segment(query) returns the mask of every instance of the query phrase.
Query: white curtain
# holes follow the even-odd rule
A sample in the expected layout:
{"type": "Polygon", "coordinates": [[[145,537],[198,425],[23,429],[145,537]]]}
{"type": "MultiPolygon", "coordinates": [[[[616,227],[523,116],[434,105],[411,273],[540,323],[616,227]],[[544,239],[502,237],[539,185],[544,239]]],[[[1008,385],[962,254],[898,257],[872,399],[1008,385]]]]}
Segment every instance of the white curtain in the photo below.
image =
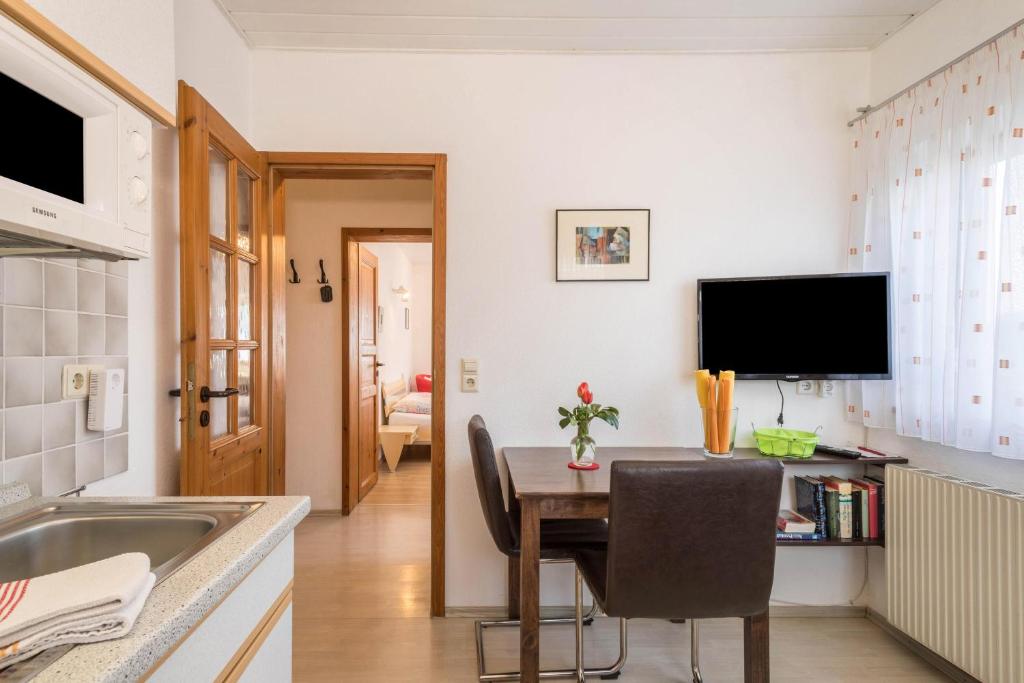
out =
{"type": "Polygon", "coordinates": [[[851,129],[854,188],[850,200],[849,270],[892,272],[894,324],[893,382],[847,382],[849,420],[964,449],[1024,460],[1024,27],[1019,27],[862,120],[851,129]]]}

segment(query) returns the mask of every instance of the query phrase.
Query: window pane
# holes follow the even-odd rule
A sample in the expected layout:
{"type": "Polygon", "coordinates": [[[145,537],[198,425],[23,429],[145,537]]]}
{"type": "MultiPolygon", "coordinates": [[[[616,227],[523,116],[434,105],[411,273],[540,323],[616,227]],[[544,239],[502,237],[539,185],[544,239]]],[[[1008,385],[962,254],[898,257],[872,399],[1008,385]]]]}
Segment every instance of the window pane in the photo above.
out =
{"type": "Polygon", "coordinates": [[[251,244],[252,182],[248,175],[240,169],[237,171],[236,186],[237,230],[237,247],[252,253],[253,249],[251,244]]]}
{"type": "Polygon", "coordinates": [[[227,240],[228,207],[227,198],[227,158],[211,145],[209,149],[209,230],[211,235],[227,240]]]}
{"type": "Polygon", "coordinates": [[[252,424],[251,405],[251,393],[252,371],[251,365],[253,353],[251,349],[243,349],[238,351],[238,425],[239,429],[252,424]]]}
{"type": "MultiPolygon", "coordinates": [[[[208,404],[211,418],[210,423],[210,431],[211,440],[228,433],[228,398],[211,398],[208,404]]],[[[211,351],[210,390],[223,390],[227,387],[228,371],[228,351],[224,350],[211,351]]]]}
{"type": "Polygon", "coordinates": [[[238,338],[242,340],[252,339],[251,307],[251,297],[253,269],[251,263],[238,258],[238,338]]]}
{"type": "Polygon", "coordinates": [[[227,256],[221,252],[210,249],[210,339],[227,339],[228,291],[228,265],[227,256]]]}

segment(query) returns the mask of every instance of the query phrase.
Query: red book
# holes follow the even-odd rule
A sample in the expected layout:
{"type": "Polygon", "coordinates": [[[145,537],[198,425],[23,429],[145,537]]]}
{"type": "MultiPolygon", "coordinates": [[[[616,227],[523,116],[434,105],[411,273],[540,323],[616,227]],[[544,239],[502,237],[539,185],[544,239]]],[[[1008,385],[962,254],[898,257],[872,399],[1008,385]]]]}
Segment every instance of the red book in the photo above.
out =
{"type": "Polygon", "coordinates": [[[781,510],[777,518],[777,527],[779,531],[787,533],[814,533],[816,528],[815,522],[801,515],[790,510],[781,510]]]}
{"type": "Polygon", "coordinates": [[[850,479],[851,483],[856,485],[861,488],[867,490],[868,494],[869,516],[869,527],[867,536],[870,538],[880,538],[879,521],[878,498],[878,485],[870,481],[859,479],[850,479]]]}

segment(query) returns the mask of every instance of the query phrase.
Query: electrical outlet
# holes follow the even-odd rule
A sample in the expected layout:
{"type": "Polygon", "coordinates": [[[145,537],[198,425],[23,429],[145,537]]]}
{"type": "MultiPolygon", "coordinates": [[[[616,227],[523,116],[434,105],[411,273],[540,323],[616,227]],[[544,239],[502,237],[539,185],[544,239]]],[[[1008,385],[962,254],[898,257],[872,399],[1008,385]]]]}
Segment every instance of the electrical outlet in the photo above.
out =
{"type": "Polygon", "coordinates": [[[809,380],[798,381],[797,386],[796,393],[801,395],[808,394],[814,394],[816,389],[814,380],[809,380]]]}
{"type": "Polygon", "coordinates": [[[821,380],[817,382],[818,386],[817,391],[819,397],[833,397],[836,387],[835,381],[831,380],[821,380]]]}
{"type": "Polygon", "coordinates": [[[478,376],[475,374],[462,374],[462,383],[461,388],[462,392],[478,392],[478,376]]]}
{"type": "Polygon", "coordinates": [[[101,365],[64,365],[62,372],[62,399],[71,399],[84,398],[88,396],[89,388],[89,373],[96,371],[101,370],[105,367],[101,365]]]}

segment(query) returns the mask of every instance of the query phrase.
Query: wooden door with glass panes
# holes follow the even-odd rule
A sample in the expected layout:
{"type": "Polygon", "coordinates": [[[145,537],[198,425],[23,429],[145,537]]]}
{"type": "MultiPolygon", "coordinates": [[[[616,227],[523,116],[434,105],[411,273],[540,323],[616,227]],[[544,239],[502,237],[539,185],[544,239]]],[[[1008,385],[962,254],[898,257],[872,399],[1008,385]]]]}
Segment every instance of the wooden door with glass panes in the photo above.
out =
{"type": "Polygon", "coordinates": [[[266,249],[266,232],[259,199],[262,195],[264,159],[195,89],[180,81],[178,107],[181,188],[180,255],[181,289],[182,427],[181,490],[182,495],[266,495],[270,489],[265,415],[266,395],[266,363],[261,312],[265,300],[266,280],[262,257],[266,249]]]}

